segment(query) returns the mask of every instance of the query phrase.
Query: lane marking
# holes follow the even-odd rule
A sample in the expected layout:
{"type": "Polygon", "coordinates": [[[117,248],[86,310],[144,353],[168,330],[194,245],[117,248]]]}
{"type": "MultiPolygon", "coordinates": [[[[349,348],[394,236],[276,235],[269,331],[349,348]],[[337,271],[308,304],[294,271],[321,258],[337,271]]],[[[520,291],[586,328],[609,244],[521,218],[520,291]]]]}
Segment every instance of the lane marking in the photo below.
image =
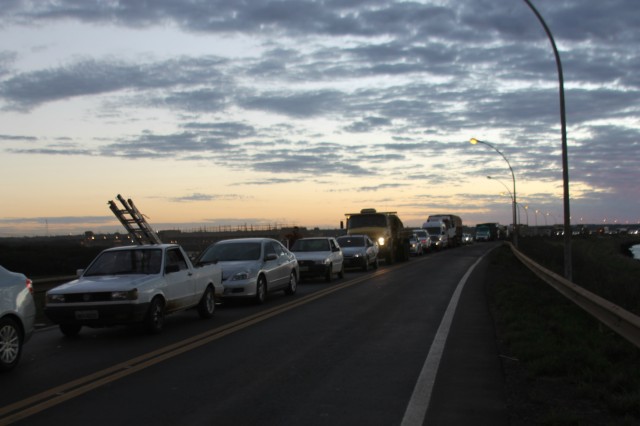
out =
{"type": "Polygon", "coordinates": [[[333,293],[387,273],[398,268],[398,267],[380,269],[371,274],[364,275],[313,293],[284,304],[257,313],[247,317],[163,347],[80,378],[0,408],[0,425],[9,424],[33,415],[102,386],[161,362],[219,339],[223,337],[333,293]]]}
{"type": "Polygon", "coordinates": [[[477,265],[482,261],[485,256],[484,254],[469,268],[458,284],[451,298],[442,320],[437,331],[407,407],[400,426],[416,426],[423,425],[429,405],[435,381],[439,366],[455,312],[463,289],[466,283],[468,278],[477,265]]]}

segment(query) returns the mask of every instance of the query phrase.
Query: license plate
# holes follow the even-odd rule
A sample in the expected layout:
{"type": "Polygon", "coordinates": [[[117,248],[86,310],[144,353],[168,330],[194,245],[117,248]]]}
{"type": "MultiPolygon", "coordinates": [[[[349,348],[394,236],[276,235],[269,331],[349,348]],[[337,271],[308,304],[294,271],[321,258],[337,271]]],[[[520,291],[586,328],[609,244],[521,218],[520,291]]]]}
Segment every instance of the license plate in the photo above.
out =
{"type": "Polygon", "coordinates": [[[306,272],[310,269],[309,268],[305,266],[302,266],[299,268],[300,272],[306,272]]]}
{"type": "Polygon", "coordinates": [[[84,311],[75,311],[75,318],[79,320],[85,320],[98,319],[99,315],[97,310],[88,310],[84,311]]]}

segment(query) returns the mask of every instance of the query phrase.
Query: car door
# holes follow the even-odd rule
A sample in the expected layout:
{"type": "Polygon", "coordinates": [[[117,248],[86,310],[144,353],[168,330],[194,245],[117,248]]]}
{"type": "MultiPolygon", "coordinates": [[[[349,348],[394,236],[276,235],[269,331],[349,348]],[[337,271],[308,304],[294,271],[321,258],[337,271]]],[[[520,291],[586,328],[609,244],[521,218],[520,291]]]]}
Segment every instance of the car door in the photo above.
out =
{"type": "Polygon", "coordinates": [[[263,244],[263,249],[264,263],[263,270],[267,279],[268,285],[271,290],[275,289],[281,286],[282,278],[282,271],[281,260],[276,251],[275,247],[271,241],[265,241],[263,244]]]}
{"type": "Polygon", "coordinates": [[[173,310],[182,308],[194,304],[195,290],[195,280],[192,279],[192,274],[182,253],[178,248],[168,248],[165,254],[165,269],[164,274],[166,283],[165,294],[168,300],[167,306],[168,310],[173,310]]]}
{"type": "Polygon", "coordinates": [[[331,252],[330,256],[331,258],[331,262],[333,266],[333,272],[338,272],[342,270],[343,264],[343,256],[341,248],[337,242],[334,238],[330,238],[329,243],[331,252]]]}
{"type": "Polygon", "coordinates": [[[366,258],[367,262],[371,264],[372,262],[373,264],[377,255],[375,252],[373,241],[368,237],[365,236],[364,239],[366,258]]]}
{"type": "Polygon", "coordinates": [[[290,273],[292,268],[291,264],[291,260],[287,254],[284,247],[279,243],[277,241],[273,241],[272,244],[275,251],[278,257],[278,286],[284,287],[288,285],[290,273]]]}

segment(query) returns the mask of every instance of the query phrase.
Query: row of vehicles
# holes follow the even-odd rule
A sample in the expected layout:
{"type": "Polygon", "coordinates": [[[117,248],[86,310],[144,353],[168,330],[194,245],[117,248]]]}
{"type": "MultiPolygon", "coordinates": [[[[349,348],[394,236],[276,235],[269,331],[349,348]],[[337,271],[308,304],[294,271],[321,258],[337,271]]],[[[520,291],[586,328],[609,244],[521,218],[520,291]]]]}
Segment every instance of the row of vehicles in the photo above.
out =
{"type": "Polygon", "coordinates": [[[194,308],[203,319],[213,317],[216,302],[237,298],[251,299],[260,304],[265,302],[269,293],[281,291],[289,295],[295,294],[300,280],[309,277],[320,277],[329,282],[336,276],[344,278],[345,268],[356,267],[365,270],[378,267],[378,247],[367,235],[350,235],[336,238],[330,237],[303,238],[296,240],[290,250],[277,240],[269,238],[246,238],[223,240],[209,246],[192,262],[180,246],[175,244],[154,244],[109,248],[100,253],[86,269],[77,271],[78,278],[49,290],[46,295],[44,313],[53,323],[57,324],[64,335],[72,337],[78,334],[83,326],[100,327],[124,324],[142,324],[151,334],[162,331],[167,314],[194,308]]]}
{"type": "MultiPolygon", "coordinates": [[[[251,299],[260,304],[265,302],[269,293],[280,291],[293,296],[301,279],[319,277],[329,282],[336,276],[342,278],[347,268],[366,270],[378,268],[380,259],[390,263],[410,258],[412,239],[418,238],[420,246],[428,250],[434,244],[450,245],[455,236],[447,240],[443,234],[433,235],[426,229],[405,228],[395,212],[378,212],[373,209],[365,209],[358,213],[347,214],[347,233],[338,237],[298,238],[289,249],[279,241],[269,238],[245,238],[224,240],[213,244],[192,260],[178,244],[162,244],[157,237],[134,246],[115,247],[104,250],[84,269],[78,270],[76,279],[49,290],[45,297],[44,313],[66,336],[73,337],[84,327],[100,327],[138,323],[152,333],[159,333],[164,327],[166,315],[193,308],[201,318],[212,318],[218,302],[239,298],[251,299]]],[[[0,368],[9,370],[17,363],[23,344],[33,331],[35,312],[30,281],[21,275],[0,270],[20,282],[22,288],[6,300],[20,301],[20,307],[2,305],[3,311],[0,321],[0,368]]],[[[142,216],[135,210],[133,216],[138,219],[142,216]]],[[[122,220],[129,227],[132,221],[122,220]]],[[[143,232],[149,230],[144,222],[143,232]]]]}

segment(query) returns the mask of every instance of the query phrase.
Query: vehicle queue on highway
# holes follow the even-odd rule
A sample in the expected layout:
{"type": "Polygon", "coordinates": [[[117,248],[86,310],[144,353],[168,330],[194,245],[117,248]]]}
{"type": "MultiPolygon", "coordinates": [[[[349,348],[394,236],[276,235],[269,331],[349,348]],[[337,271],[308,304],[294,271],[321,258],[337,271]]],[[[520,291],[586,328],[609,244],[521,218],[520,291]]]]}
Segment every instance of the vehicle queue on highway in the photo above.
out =
{"type": "MultiPolygon", "coordinates": [[[[280,291],[293,296],[301,279],[320,279],[330,283],[335,277],[344,278],[346,269],[355,268],[365,271],[378,268],[380,260],[393,264],[381,250],[391,237],[375,234],[381,230],[371,226],[339,237],[297,237],[284,243],[271,238],[242,238],[222,240],[210,245],[192,262],[179,245],[155,243],[105,249],[86,268],[77,271],[78,278],[49,290],[45,296],[44,314],[68,337],[76,336],[83,327],[100,327],[141,323],[150,333],[159,333],[163,328],[166,314],[195,307],[201,318],[212,318],[216,303],[238,298],[252,300],[258,304],[264,303],[270,293],[280,291]]],[[[12,304],[2,303],[0,314],[0,371],[10,370],[18,364],[23,346],[34,331],[35,306],[31,281],[23,275],[0,268],[0,301],[12,300],[12,304]]],[[[406,255],[419,256],[450,245],[443,245],[439,235],[430,234],[425,228],[408,230],[409,248],[406,255]]],[[[364,209],[366,215],[380,215],[374,209],[364,209]]]]}

